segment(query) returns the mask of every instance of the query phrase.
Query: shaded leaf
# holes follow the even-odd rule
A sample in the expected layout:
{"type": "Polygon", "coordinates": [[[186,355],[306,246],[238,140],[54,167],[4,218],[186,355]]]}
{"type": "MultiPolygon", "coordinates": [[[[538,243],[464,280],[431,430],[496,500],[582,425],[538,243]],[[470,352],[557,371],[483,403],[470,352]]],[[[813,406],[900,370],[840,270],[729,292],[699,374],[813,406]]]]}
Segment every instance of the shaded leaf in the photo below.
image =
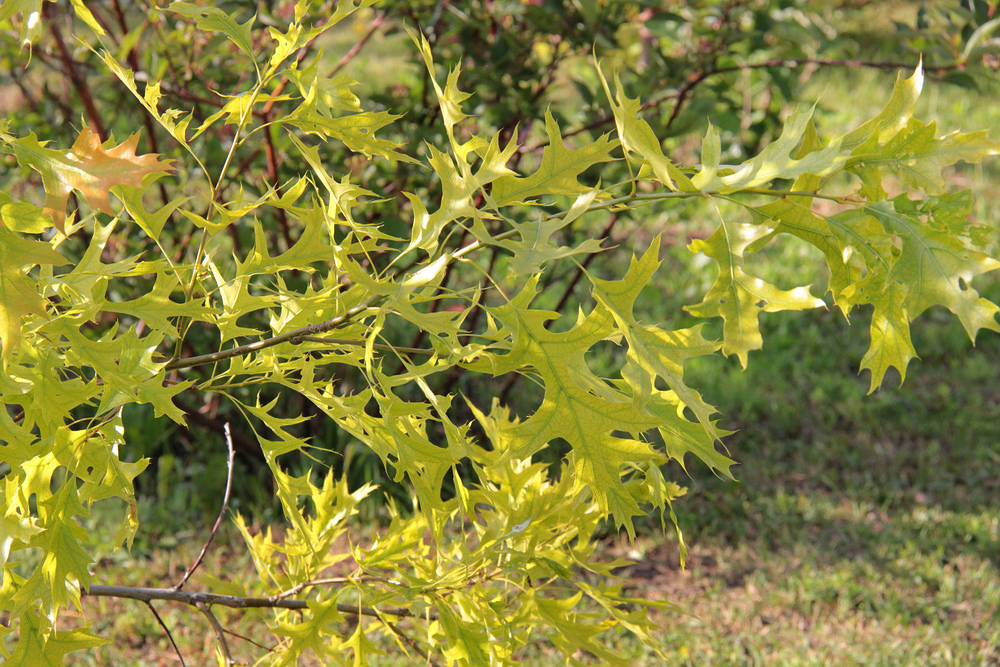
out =
{"type": "Polygon", "coordinates": [[[1000,309],[997,305],[981,297],[970,284],[973,276],[1000,269],[1000,260],[967,247],[948,233],[934,229],[917,219],[906,195],[902,195],[895,200],[879,202],[866,208],[889,230],[901,238],[901,253],[892,266],[886,278],[887,287],[894,281],[908,287],[903,303],[908,317],[915,318],[931,306],[942,305],[958,316],[972,341],[981,328],[1000,331],[996,316],[1000,309]]]}
{"type": "Polygon", "coordinates": [[[25,268],[40,265],[63,265],[69,261],[47,243],[26,239],[0,225],[0,349],[3,360],[9,359],[14,351],[20,347],[22,337],[21,320],[25,315],[45,315],[46,300],[38,293],[33,281],[26,274],[25,268]]]}
{"type": "Polygon", "coordinates": [[[223,33],[228,38],[244,53],[254,60],[251,27],[256,18],[256,14],[241,25],[234,18],[215,6],[199,6],[186,2],[173,2],[165,9],[179,14],[189,19],[194,19],[198,27],[203,30],[223,33]]]}

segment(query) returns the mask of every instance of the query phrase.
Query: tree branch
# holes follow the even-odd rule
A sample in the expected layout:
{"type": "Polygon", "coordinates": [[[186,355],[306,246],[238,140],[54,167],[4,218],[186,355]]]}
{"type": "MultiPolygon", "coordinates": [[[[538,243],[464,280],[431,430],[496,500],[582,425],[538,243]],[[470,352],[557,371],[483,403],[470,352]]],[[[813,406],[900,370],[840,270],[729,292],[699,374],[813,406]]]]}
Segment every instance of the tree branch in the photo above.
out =
{"type": "MultiPolygon", "coordinates": [[[[557,305],[553,310],[556,312],[562,312],[562,310],[571,296],[584,273],[598,253],[591,253],[586,257],[565,289],[557,305]]],[[[610,240],[610,234],[619,217],[619,213],[613,213],[605,227],[598,237],[605,240],[610,240]]]]}
{"type": "Polygon", "coordinates": [[[381,620],[383,624],[401,639],[407,643],[426,663],[435,667],[439,664],[430,657],[419,645],[415,640],[405,633],[396,625],[383,618],[381,620]]]}
{"type": "Polygon", "coordinates": [[[338,584],[348,584],[369,581],[376,581],[406,588],[410,587],[397,581],[374,575],[362,575],[358,577],[334,577],[305,581],[271,598],[277,600],[284,599],[297,594],[308,587],[338,584]]]}
{"type": "Polygon", "coordinates": [[[164,631],[174,650],[178,657],[182,667],[187,667],[183,656],[173,637],[171,632],[156,610],[151,601],[146,600],[145,603],[156,619],[158,623],[164,631]]]}
{"type": "MultiPolygon", "coordinates": [[[[434,349],[398,346],[386,344],[375,343],[371,345],[375,349],[400,353],[411,354],[432,355],[436,353],[434,349]]],[[[304,335],[299,338],[304,341],[335,345],[354,346],[361,346],[365,345],[364,341],[349,339],[329,338],[317,336],[304,335]]]]}
{"type": "Polygon", "coordinates": [[[227,665],[235,665],[236,663],[231,654],[228,643],[225,637],[225,630],[206,603],[198,602],[194,606],[202,612],[208,619],[215,633],[221,649],[222,653],[227,665]]]}
{"type": "Polygon", "coordinates": [[[365,35],[356,43],[344,55],[330,73],[331,77],[338,72],[349,63],[352,59],[358,55],[373,35],[382,25],[385,19],[385,14],[381,13],[375,17],[365,35]]]}
{"type": "MultiPolygon", "coordinates": [[[[248,597],[199,592],[179,591],[168,588],[152,588],[109,585],[93,585],[81,592],[81,596],[108,597],[139,600],[145,602],[153,600],[165,600],[179,602],[193,606],[202,605],[217,605],[235,609],[274,608],[305,610],[309,609],[307,601],[291,599],[277,599],[273,597],[248,597]]],[[[353,604],[338,603],[335,608],[342,613],[369,616],[379,618],[383,615],[412,618],[424,618],[425,614],[416,614],[407,609],[394,607],[377,609],[353,604]]],[[[432,620],[437,619],[437,614],[432,613],[428,616],[432,620]]]]}
{"type": "Polygon", "coordinates": [[[107,131],[101,115],[97,109],[86,80],[76,68],[72,58],[54,19],[49,19],[48,24],[59,54],[66,75],[71,82],[83,106],[90,125],[103,142],[108,138],[107,131]]]}
{"type": "MultiPolygon", "coordinates": [[[[218,352],[174,359],[165,364],[164,370],[173,370],[209,364],[238,356],[242,356],[286,342],[299,343],[307,336],[314,336],[333,330],[385,299],[384,295],[376,294],[340,315],[318,324],[312,324],[278,335],[218,352]]],[[[586,212],[611,209],[621,204],[639,201],[648,203],[676,198],[707,197],[715,193],[697,191],[693,192],[672,192],[631,194],[592,204],[586,212]]],[[[811,192],[772,190],[760,188],[748,188],[733,194],[754,194],[778,197],[799,195],[843,201],[843,198],[821,195],[811,192]]],[[[456,260],[489,244],[479,239],[463,246],[453,253],[451,259],[456,260]]],[[[492,236],[491,241],[495,242],[509,238],[519,233],[517,229],[511,229],[492,236]]],[[[543,217],[543,221],[566,215],[567,210],[543,217]]],[[[393,275],[398,277],[402,272],[393,275]]]]}
{"type": "MultiPolygon", "coordinates": [[[[712,76],[742,71],[778,67],[794,68],[812,65],[834,67],[845,67],[879,69],[915,69],[916,64],[891,61],[869,61],[845,59],[832,59],[828,60],[802,58],[804,59],[773,59],[761,62],[713,68],[695,76],[679,89],[649,100],[641,105],[641,111],[656,107],[669,100],[678,100],[666,125],[668,128],[679,113],[684,101],[696,87],[712,76]]],[[[614,122],[613,114],[598,119],[562,135],[564,139],[614,122]]],[[[960,68],[958,62],[934,66],[924,64],[923,71],[942,74],[960,68]]],[[[546,140],[529,147],[522,147],[519,152],[533,152],[548,146],[550,142],[546,140]]]]}
{"type": "Polygon", "coordinates": [[[224,433],[228,451],[226,484],[223,501],[219,514],[203,547],[197,558],[185,572],[181,580],[174,587],[178,592],[202,563],[209,547],[213,540],[219,528],[227,510],[231,491],[234,465],[234,449],[230,425],[227,421],[224,425],[224,433]]]}
{"type": "Polygon", "coordinates": [[[244,355],[286,342],[296,342],[306,335],[317,335],[331,330],[345,323],[357,315],[366,310],[384,297],[376,295],[350,309],[342,315],[318,324],[313,324],[282,334],[248,344],[208,354],[176,359],[166,364],[164,370],[172,370],[193,367],[213,363],[234,357],[244,355]]]}

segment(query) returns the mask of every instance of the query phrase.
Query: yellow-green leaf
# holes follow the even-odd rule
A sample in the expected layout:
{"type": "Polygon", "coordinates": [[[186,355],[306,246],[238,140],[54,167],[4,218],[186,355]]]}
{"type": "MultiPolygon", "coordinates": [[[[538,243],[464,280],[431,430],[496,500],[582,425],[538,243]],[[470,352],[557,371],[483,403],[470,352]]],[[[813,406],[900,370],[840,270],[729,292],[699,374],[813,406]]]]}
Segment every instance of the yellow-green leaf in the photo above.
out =
{"type": "Polygon", "coordinates": [[[53,249],[48,243],[26,239],[0,225],[0,354],[4,360],[9,359],[14,351],[21,346],[21,319],[28,315],[44,315],[46,302],[39,293],[33,280],[26,275],[25,268],[40,265],[62,265],[68,263],[67,259],[53,249]]]}
{"type": "Polygon", "coordinates": [[[874,306],[870,328],[870,345],[861,361],[860,368],[869,370],[871,374],[870,393],[882,385],[885,374],[890,367],[895,367],[900,374],[900,381],[904,381],[907,366],[910,360],[917,355],[910,338],[909,322],[910,318],[905,308],[907,287],[897,282],[886,283],[886,276],[882,274],[873,274],[865,292],[865,299],[874,306]]]}
{"type": "Polygon", "coordinates": [[[541,163],[534,173],[526,177],[507,175],[497,179],[493,184],[491,195],[499,206],[530,201],[539,195],[565,195],[575,197],[591,189],[579,182],[578,178],[584,171],[596,164],[612,160],[609,153],[617,144],[605,134],[594,142],[578,149],[568,149],[563,142],[559,128],[550,111],[545,112],[545,125],[550,144],[543,150],[541,163]]]}
{"type": "Polygon", "coordinates": [[[762,312],[809,309],[825,306],[823,301],[811,295],[807,285],[788,290],[784,290],[748,273],[745,268],[744,253],[753,242],[771,233],[772,229],[762,224],[755,225],[723,221],[714,233],[705,240],[695,240],[688,246],[691,251],[705,254],[718,264],[720,275],[699,304],[684,307],[697,317],[722,317],[724,321],[723,338],[723,353],[736,354],[745,369],[749,351],[761,348],[763,342],[759,328],[758,316],[762,312]]]}
{"type": "Polygon", "coordinates": [[[238,23],[235,19],[218,8],[213,6],[199,6],[186,2],[173,2],[166,9],[195,20],[198,27],[203,30],[221,32],[228,38],[244,53],[252,59],[254,59],[251,29],[253,23],[256,18],[256,14],[242,24],[238,23]]]}
{"type": "Polygon", "coordinates": [[[932,306],[943,305],[958,317],[973,341],[981,328],[1000,331],[996,316],[1000,309],[996,304],[979,296],[978,292],[969,284],[973,276],[1000,269],[1000,260],[966,246],[956,237],[925,224],[917,217],[918,211],[904,194],[896,199],[878,202],[866,209],[902,241],[901,253],[893,265],[886,279],[889,286],[895,281],[908,287],[904,303],[905,312],[913,319],[932,306]]]}
{"type": "Polygon", "coordinates": [[[641,107],[639,100],[628,97],[617,75],[615,76],[616,92],[613,97],[602,71],[598,68],[598,74],[612,108],[619,137],[626,154],[637,154],[650,168],[655,176],[663,185],[671,190],[685,192],[697,190],[689,178],[664,155],[660,142],[647,122],[640,117],[641,107]]]}

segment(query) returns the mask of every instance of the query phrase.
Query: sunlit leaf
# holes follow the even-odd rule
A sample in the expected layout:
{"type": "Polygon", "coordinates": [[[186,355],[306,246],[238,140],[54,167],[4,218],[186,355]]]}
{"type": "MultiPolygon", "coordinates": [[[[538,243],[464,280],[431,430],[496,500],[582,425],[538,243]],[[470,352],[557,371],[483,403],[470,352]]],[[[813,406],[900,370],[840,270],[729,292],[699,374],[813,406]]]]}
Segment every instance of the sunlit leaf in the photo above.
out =
{"type": "Polygon", "coordinates": [[[143,186],[143,178],[150,174],[169,172],[172,168],[168,162],[162,162],[156,154],[137,155],[138,133],[119,145],[109,148],[103,146],[96,135],[86,125],[68,152],[45,148],[45,142],[40,143],[34,134],[8,142],[21,165],[30,167],[41,174],[47,197],[45,212],[52,217],[57,227],[63,229],[66,205],[70,193],[76,190],[95,209],[114,216],[108,195],[111,188],[117,185],[143,186]]]}

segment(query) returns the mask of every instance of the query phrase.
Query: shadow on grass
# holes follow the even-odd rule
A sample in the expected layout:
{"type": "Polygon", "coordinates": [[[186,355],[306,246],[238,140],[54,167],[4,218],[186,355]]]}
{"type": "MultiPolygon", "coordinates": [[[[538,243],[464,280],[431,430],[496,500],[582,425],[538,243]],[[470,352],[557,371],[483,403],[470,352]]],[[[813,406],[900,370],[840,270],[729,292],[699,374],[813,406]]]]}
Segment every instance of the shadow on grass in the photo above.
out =
{"type": "Polygon", "coordinates": [[[638,564],[621,572],[640,593],[679,602],[692,616],[668,622],[668,640],[702,655],[677,662],[699,664],[731,660],[810,665],[830,660],[876,664],[989,664],[1000,657],[1000,503],[1000,336],[985,331],[973,350],[962,329],[940,313],[931,313],[914,326],[914,343],[923,358],[911,365],[905,385],[866,396],[869,379],[855,374],[867,343],[865,323],[857,321],[849,330],[834,312],[765,319],[765,350],[752,355],[747,372],[722,359],[693,363],[689,378],[723,414],[722,427],[741,430],[726,443],[739,465],[736,484],[713,478],[698,462],[688,461],[689,479],[677,465],[672,478],[692,489],[677,509],[691,550],[687,571],[680,571],[675,541],[651,538],[638,564]],[[913,645],[892,654],[888,647],[903,637],[913,645]]]}

